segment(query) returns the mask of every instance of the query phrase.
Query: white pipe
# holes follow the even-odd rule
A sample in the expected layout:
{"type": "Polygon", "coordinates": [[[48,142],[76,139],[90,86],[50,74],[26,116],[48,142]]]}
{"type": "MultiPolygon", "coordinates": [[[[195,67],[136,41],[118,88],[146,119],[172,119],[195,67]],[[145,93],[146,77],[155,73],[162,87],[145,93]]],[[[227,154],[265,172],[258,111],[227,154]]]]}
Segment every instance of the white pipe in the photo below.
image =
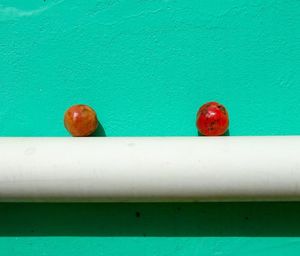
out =
{"type": "Polygon", "coordinates": [[[143,201],[236,201],[263,200],[300,200],[300,136],[281,136],[277,137],[149,137],[79,138],[0,138],[0,201],[67,201],[72,202],[87,201],[108,202],[143,201]]]}

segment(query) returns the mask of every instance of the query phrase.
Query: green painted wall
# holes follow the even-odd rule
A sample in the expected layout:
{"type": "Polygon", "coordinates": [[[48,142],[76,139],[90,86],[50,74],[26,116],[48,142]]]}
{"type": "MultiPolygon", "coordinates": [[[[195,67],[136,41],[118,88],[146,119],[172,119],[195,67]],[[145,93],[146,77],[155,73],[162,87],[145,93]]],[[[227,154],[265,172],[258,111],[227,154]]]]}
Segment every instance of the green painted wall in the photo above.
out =
{"type": "MultiPolygon", "coordinates": [[[[230,111],[230,135],[278,135],[299,134],[300,116],[300,2],[296,0],[277,1],[273,0],[196,0],[192,1],[166,0],[94,0],[88,1],[72,0],[0,0],[0,136],[69,136],[62,125],[62,116],[68,106],[75,103],[87,103],[96,109],[107,136],[151,136],[198,135],[194,125],[197,108],[206,101],[216,100],[225,104],[230,111]]],[[[186,255],[298,255],[300,250],[300,203],[227,203],[179,204],[0,204],[0,255],[110,255],[186,255]]]]}

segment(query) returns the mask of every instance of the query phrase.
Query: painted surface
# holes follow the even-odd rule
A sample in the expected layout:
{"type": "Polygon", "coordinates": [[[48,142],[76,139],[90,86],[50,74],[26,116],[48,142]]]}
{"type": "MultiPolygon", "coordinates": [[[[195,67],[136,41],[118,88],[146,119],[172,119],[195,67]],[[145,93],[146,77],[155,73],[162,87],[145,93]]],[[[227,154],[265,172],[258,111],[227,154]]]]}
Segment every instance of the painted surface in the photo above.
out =
{"type": "MultiPolygon", "coordinates": [[[[93,0],[89,1],[69,0],[0,0],[0,106],[1,136],[68,136],[62,124],[63,113],[68,106],[75,103],[86,103],[96,109],[107,136],[151,136],[198,135],[195,126],[195,115],[198,107],[206,101],[217,100],[227,106],[230,116],[230,135],[277,135],[300,134],[300,86],[300,2],[296,0],[279,1],[221,0],[184,1],[166,0],[93,0]]],[[[0,256],[13,255],[243,255],[295,255],[300,249],[300,203],[213,203],[203,204],[0,204],[0,256]]]]}

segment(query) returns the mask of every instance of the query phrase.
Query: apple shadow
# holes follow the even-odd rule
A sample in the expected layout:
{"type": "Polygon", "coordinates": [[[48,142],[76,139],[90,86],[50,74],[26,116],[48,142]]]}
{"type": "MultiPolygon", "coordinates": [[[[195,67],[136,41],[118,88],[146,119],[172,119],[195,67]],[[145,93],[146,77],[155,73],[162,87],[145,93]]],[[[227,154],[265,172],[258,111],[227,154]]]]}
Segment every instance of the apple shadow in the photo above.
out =
{"type": "MultiPolygon", "coordinates": [[[[220,136],[230,136],[230,130],[229,129],[222,135],[220,136]]],[[[198,136],[203,137],[204,137],[203,133],[202,135],[199,131],[197,132],[198,136]]]]}
{"type": "Polygon", "coordinates": [[[106,137],[106,134],[104,129],[101,123],[99,122],[98,121],[98,126],[95,132],[90,135],[92,137],[106,137]]]}

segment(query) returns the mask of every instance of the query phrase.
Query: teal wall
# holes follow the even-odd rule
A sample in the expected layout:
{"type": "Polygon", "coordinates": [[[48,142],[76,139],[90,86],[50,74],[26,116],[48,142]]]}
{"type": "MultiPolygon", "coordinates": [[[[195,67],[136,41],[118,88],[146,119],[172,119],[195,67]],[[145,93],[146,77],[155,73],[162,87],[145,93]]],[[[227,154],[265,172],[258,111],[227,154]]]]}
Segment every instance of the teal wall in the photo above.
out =
{"type": "MultiPolygon", "coordinates": [[[[300,116],[300,2],[296,0],[277,1],[273,0],[197,0],[191,1],[177,0],[92,0],[88,1],[72,0],[0,0],[0,136],[68,136],[63,126],[62,119],[65,109],[73,103],[86,103],[96,109],[107,136],[151,136],[198,135],[194,125],[197,108],[206,101],[216,100],[226,105],[230,114],[230,135],[280,135],[299,134],[300,116]]],[[[56,255],[157,255],[294,255],[300,252],[300,203],[222,203],[178,204],[0,204],[0,255],[56,255]]]]}

